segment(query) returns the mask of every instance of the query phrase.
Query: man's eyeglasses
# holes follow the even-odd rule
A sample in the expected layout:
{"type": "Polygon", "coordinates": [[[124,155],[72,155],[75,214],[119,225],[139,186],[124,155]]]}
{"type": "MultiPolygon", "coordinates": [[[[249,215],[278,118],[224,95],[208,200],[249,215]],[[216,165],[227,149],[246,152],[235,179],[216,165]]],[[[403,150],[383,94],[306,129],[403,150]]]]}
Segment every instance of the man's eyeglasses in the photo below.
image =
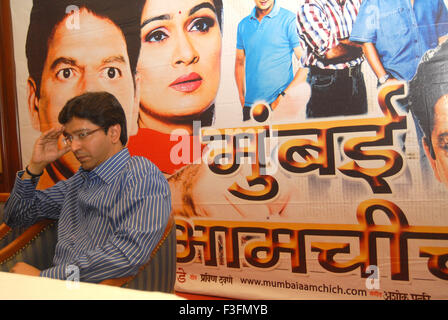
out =
{"type": "Polygon", "coordinates": [[[76,134],[71,135],[69,134],[64,134],[63,142],[67,145],[71,145],[74,139],[75,140],[81,141],[83,140],[89,136],[100,130],[101,130],[105,129],[102,127],[100,127],[94,130],[83,129],[83,130],[76,134]]]}

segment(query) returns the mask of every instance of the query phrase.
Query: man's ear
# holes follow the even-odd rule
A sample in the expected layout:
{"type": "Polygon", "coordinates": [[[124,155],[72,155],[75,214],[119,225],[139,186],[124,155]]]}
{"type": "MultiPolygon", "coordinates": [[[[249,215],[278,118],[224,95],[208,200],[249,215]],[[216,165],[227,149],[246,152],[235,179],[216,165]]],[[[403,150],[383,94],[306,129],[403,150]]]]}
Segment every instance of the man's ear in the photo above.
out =
{"type": "Polygon", "coordinates": [[[121,126],[120,124],[117,124],[110,126],[108,130],[108,135],[109,133],[113,143],[121,143],[120,139],[121,133],[121,126]]]}
{"type": "Polygon", "coordinates": [[[425,138],[427,137],[423,137],[422,140],[425,153],[430,164],[433,170],[434,174],[434,175],[438,181],[441,181],[438,171],[437,166],[436,160],[432,157],[429,145],[428,144],[428,139],[425,138]]]}
{"type": "Polygon", "coordinates": [[[128,122],[128,137],[132,136],[137,134],[138,128],[138,121],[140,105],[140,87],[141,79],[140,74],[136,71],[135,78],[135,86],[134,99],[134,103],[131,112],[129,116],[130,118],[128,122]]]}
{"type": "Polygon", "coordinates": [[[33,78],[29,77],[27,81],[28,99],[28,109],[32,126],[35,130],[40,131],[39,105],[39,101],[37,93],[37,87],[35,82],[33,78]]]}

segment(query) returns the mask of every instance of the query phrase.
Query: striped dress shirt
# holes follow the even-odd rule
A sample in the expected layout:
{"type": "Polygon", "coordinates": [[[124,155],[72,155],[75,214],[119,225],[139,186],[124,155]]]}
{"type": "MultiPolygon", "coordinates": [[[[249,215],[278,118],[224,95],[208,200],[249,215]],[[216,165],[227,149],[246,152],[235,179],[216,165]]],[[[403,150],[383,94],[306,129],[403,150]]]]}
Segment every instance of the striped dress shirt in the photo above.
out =
{"type": "Polygon", "coordinates": [[[41,271],[40,276],[66,280],[73,272],[74,268],[78,268],[81,281],[96,282],[109,278],[123,277],[135,274],[140,266],[147,262],[153,249],[162,237],[171,212],[171,196],[167,180],[156,166],[144,157],[130,157],[129,150],[125,148],[91,171],[80,170],[68,180],[59,182],[51,188],[44,190],[35,190],[37,182],[30,179],[22,180],[23,171],[19,173],[9,199],[5,206],[5,223],[12,227],[30,225],[43,218],[58,219],[58,239],[52,268],[41,271]]]}
{"type": "Polygon", "coordinates": [[[326,52],[338,45],[340,39],[348,39],[360,7],[362,0],[303,0],[299,8],[297,16],[298,31],[302,46],[306,51],[305,60],[301,62],[306,66],[315,66],[322,69],[343,69],[361,64],[363,60],[362,57],[342,63],[334,64],[325,64],[322,60],[326,52]]]}

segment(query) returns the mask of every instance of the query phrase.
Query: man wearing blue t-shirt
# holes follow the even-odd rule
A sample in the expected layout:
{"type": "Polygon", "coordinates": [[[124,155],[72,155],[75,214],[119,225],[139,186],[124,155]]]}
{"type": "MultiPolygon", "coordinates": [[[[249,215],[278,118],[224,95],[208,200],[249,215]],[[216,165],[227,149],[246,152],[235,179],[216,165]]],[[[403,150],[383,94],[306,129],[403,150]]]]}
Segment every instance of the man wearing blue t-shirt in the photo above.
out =
{"type": "Polygon", "coordinates": [[[288,93],[288,89],[293,87],[297,83],[304,79],[304,69],[300,69],[294,77],[292,58],[293,53],[300,59],[301,49],[296,27],[295,14],[279,6],[275,0],[255,0],[255,9],[238,24],[235,70],[235,78],[238,89],[240,102],[243,107],[243,121],[249,120],[251,107],[257,102],[266,102],[274,110],[288,93]]]}

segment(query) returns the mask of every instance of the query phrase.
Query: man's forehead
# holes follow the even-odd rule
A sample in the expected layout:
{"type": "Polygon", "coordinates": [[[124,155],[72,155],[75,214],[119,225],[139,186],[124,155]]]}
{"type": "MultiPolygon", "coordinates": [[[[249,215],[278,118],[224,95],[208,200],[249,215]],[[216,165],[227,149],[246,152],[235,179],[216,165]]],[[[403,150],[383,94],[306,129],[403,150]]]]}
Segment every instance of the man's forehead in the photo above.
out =
{"type": "Polygon", "coordinates": [[[72,56],[74,52],[89,52],[90,55],[103,55],[107,52],[112,56],[111,51],[119,52],[127,58],[126,41],[121,29],[109,19],[97,16],[87,11],[83,14],[80,14],[80,28],[67,28],[65,21],[70,17],[68,16],[57,25],[54,33],[49,43],[49,55],[55,51],[59,52],[63,56],[72,56]]]}
{"type": "Polygon", "coordinates": [[[442,133],[443,132],[448,132],[448,94],[447,94],[438,99],[434,107],[434,121],[433,134],[437,134],[438,135],[442,133]]]}
{"type": "Polygon", "coordinates": [[[446,94],[438,99],[435,105],[435,113],[436,117],[448,117],[448,94],[446,94]]]}
{"type": "Polygon", "coordinates": [[[96,126],[96,125],[88,119],[80,118],[76,117],[72,117],[65,125],[64,123],[64,133],[76,133],[85,129],[89,129],[97,127],[96,126]]]}

